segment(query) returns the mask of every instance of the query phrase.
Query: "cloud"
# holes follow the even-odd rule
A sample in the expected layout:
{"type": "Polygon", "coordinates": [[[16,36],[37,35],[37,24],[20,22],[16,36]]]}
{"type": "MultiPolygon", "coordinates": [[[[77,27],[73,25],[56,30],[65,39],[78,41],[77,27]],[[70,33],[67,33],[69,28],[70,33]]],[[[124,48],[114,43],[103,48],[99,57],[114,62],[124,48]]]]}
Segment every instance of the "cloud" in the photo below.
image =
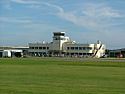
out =
{"type": "Polygon", "coordinates": [[[59,11],[57,12],[62,12],[60,13],[64,12],[63,8],[57,5],[52,4],[45,2],[41,2],[41,4],[47,5],[49,7],[55,8],[55,9],[59,11]]]}
{"type": "MultiPolygon", "coordinates": [[[[82,7],[80,11],[77,11],[77,10],[74,12],[71,11],[67,12],[66,12],[62,9],[63,11],[60,12],[60,10],[57,14],[57,16],[76,25],[79,26],[89,29],[96,31],[101,31],[105,29],[103,28],[107,28],[110,27],[110,26],[115,23],[111,23],[114,21],[115,21],[116,18],[121,18],[125,16],[121,13],[121,12],[110,7],[105,5],[100,5],[88,4],[90,5],[86,5],[82,7]]],[[[119,24],[121,24],[120,22],[119,24]]]]}
{"type": "Polygon", "coordinates": [[[76,15],[72,13],[67,13],[69,12],[65,13],[67,12],[64,12],[56,14],[61,18],[65,19],[65,20],[70,22],[76,25],[88,28],[92,27],[96,27],[98,25],[95,21],[94,19],[89,19],[88,17],[76,16],[76,15]]]}
{"type": "MultiPolygon", "coordinates": [[[[11,0],[11,2],[21,4],[27,4],[29,8],[35,8],[40,10],[43,6],[43,5],[47,7],[54,13],[50,15],[54,15],[53,14],[60,18],[73,24],[77,26],[79,26],[89,29],[94,30],[94,31],[103,29],[112,25],[113,24],[115,24],[111,22],[116,18],[120,18],[124,16],[119,10],[113,9],[113,8],[108,6],[104,4],[85,4],[78,9],[80,10],[66,11],[61,7],[61,6],[53,4],[47,2],[32,0],[11,0]]],[[[24,19],[26,20],[20,21],[22,20],[14,19],[13,21],[10,19],[6,19],[4,18],[3,20],[7,22],[9,22],[9,20],[11,21],[10,22],[29,22],[31,21],[24,19]]],[[[121,24],[123,23],[118,23],[121,24]]]]}
{"type": "Polygon", "coordinates": [[[34,0],[11,0],[11,2],[22,4],[38,4],[38,2],[34,0]]]}
{"type": "Polygon", "coordinates": [[[40,8],[40,6],[45,5],[52,8],[56,8],[55,9],[60,11],[60,12],[64,10],[60,7],[56,5],[45,2],[41,1],[31,0],[12,0],[10,1],[15,3],[22,4],[27,4],[32,5],[28,7],[33,8],[40,8]]]}
{"type": "Polygon", "coordinates": [[[63,8],[60,7],[60,6],[52,4],[45,2],[41,1],[37,2],[39,1],[30,1],[16,0],[11,0],[14,1],[17,3],[24,4],[30,4],[32,5],[28,7],[36,8],[40,8],[41,5],[41,8],[43,4],[44,5],[57,10],[60,12],[63,12],[64,11],[63,8]]]}
{"type": "Polygon", "coordinates": [[[1,0],[0,3],[1,6],[6,9],[11,10],[12,8],[12,3],[22,4],[26,4],[25,5],[27,4],[29,5],[33,4],[31,5],[38,4],[40,3],[34,0],[1,0]]]}
{"type": "MultiPolygon", "coordinates": [[[[112,20],[116,19],[114,18],[120,18],[125,16],[118,10],[114,9],[111,7],[104,4],[85,4],[85,5],[81,7],[79,11],[77,10],[69,11],[65,11],[61,6],[45,2],[42,2],[42,1],[37,4],[31,7],[41,8],[36,6],[38,6],[38,4],[40,5],[39,6],[45,5],[46,6],[53,10],[51,11],[58,10],[53,14],[55,15],[66,21],[70,22],[75,25],[78,26],[84,27],[85,28],[95,30],[93,31],[99,30],[103,30],[105,28],[110,26],[114,24],[113,22],[112,24],[112,20]]],[[[120,22],[119,24],[121,24],[120,22]]]]}
{"type": "Polygon", "coordinates": [[[0,17],[0,22],[11,23],[22,23],[23,24],[32,23],[32,21],[27,19],[22,19],[11,17],[0,17]]]}
{"type": "Polygon", "coordinates": [[[99,5],[95,4],[97,5],[91,4],[87,4],[83,9],[82,14],[83,12],[83,15],[97,17],[122,17],[121,13],[120,12],[120,11],[114,9],[108,6],[101,4],[99,5]]]}

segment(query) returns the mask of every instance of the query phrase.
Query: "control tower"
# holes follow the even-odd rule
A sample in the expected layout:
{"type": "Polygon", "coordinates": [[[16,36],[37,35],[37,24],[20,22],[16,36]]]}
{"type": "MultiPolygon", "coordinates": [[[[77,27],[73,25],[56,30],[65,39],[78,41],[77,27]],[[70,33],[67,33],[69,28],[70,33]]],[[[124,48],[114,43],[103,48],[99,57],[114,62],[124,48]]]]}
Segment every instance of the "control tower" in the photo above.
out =
{"type": "Polygon", "coordinates": [[[69,37],[67,37],[65,36],[65,32],[53,32],[53,43],[52,48],[54,49],[52,49],[54,53],[59,54],[61,53],[63,49],[62,50],[63,46],[62,48],[63,44],[64,43],[70,41],[69,37]]]}

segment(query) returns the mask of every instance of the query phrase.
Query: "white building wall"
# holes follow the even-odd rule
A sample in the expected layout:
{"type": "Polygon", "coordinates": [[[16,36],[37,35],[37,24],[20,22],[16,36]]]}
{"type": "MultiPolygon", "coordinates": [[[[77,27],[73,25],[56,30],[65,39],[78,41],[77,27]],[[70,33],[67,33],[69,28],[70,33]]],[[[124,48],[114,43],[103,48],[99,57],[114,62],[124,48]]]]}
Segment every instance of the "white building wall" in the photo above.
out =
{"type": "Polygon", "coordinates": [[[11,57],[11,51],[9,50],[4,50],[3,53],[3,57],[11,57]]]}
{"type": "Polygon", "coordinates": [[[99,58],[105,55],[105,52],[106,48],[104,44],[103,43],[100,49],[99,49],[95,57],[99,58]]]}
{"type": "Polygon", "coordinates": [[[101,56],[105,55],[106,46],[99,41],[97,41],[97,43],[95,45],[95,52],[94,50],[95,56],[96,58],[103,57],[101,56]]]}

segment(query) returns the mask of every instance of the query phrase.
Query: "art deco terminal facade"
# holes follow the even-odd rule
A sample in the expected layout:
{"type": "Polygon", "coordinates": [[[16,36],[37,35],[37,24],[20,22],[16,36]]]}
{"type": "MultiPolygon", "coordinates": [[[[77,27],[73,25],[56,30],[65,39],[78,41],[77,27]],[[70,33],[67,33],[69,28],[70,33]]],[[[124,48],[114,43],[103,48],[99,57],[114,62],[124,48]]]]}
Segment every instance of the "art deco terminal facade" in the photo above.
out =
{"type": "Polygon", "coordinates": [[[57,56],[72,57],[94,57],[98,58],[104,56],[105,52],[105,48],[106,49],[104,44],[103,44],[99,41],[96,42],[98,43],[88,44],[84,44],[76,43],[76,42],[71,40],[69,37],[65,36],[65,32],[54,32],[53,35],[53,41],[49,43],[44,43],[46,42],[40,43],[29,43],[29,50],[28,48],[29,55],[34,56],[57,56]]]}

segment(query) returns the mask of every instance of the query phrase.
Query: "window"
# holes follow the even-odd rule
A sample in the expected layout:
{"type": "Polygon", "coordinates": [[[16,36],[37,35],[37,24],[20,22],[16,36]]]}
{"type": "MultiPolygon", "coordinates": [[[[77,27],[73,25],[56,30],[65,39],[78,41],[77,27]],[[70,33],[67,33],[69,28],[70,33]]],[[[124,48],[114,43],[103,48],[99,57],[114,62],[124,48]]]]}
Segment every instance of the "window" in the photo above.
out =
{"type": "Polygon", "coordinates": [[[86,47],[86,50],[92,50],[92,48],[90,47],[86,47]]]}
{"type": "Polygon", "coordinates": [[[82,53],[79,53],[79,55],[82,55],[82,53]]]}
{"type": "Polygon", "coordinates": [[[68,56],[70,53],[67,53],[68,56]]]}
{"type": "Polygon", "coordinates": [[[39,47],[39,49],[42,49],[42,47],[39,47]]]}
{"type": "Polygon", "coordinates": [[[54,33],[54,36],[64,36],[66,34],[62,33],[54,33]]]}
{"type": "Polygon", "coordinates": [[[30,47],[30,49],[34,49],[34,47],[30,47]]]}
{"type": "Polygon", "coordinates": [[[46,48],[49,49],[49,47],[46,48]]]}
{"type": "Polygon", "coordinates": [[[86,47],[82,47],[83,50],[86,50],[86,47]]]}
{"type": "Polygon", "coordinates": [[[79,50],[82,50],[82,47],[79,47],[79,50]]]}
{"type": "Polygon", "coordinates": [[[57,40],[57,38],[55,37],[52,38],[55,40],[57,40]]]}
{"type": "Polygon", "coordinates": [[[69,47],[67,47],[67,50],[69,50],[69,47]]]}
{"type": "Polygon", "coordinates": [[[38,47],[35,47],[35,49],[38,49],[38,47]]]}
{"type": "Polygon", "coordinates": [[[60,40],[65,40],[65,38],[60,38],[60,40]]]}
{"type": "Polygon", "coordinates": [[[71,47],[71,50],[74,50],[74,47],[71,47]]]}
{"type": "Polygon", "coordinates": [[[46,49],[46,47],[43,47],[43,49],[46,49]]]}
{"type": "Polygon", "coordinates": [[[75,50],[78,50],[78,47],[75,47],[75,50]]]}

